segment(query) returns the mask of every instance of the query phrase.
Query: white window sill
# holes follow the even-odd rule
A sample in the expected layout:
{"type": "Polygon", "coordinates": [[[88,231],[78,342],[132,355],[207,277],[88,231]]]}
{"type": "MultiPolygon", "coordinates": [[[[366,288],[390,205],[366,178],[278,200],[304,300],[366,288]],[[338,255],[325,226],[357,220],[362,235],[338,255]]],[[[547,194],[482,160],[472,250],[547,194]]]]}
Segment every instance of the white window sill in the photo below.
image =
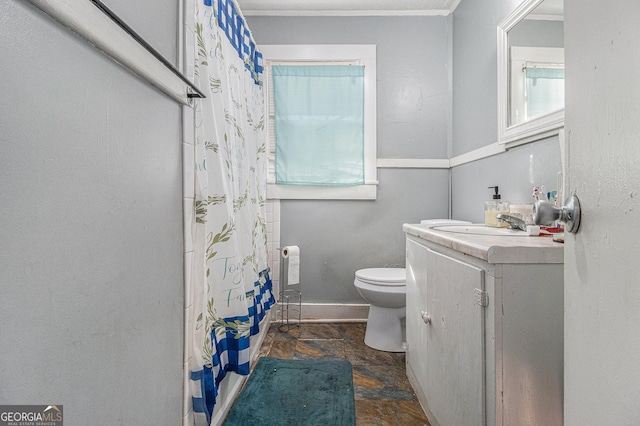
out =
{"type": "Polygon", "coordinates": [[[267,184],[267,199],[290,199],[325,200],[329,199],[338,200],[375,200],[377,193],[377,183],[345,187],[327,187],[315,186],[287,185],[267,184]]]}

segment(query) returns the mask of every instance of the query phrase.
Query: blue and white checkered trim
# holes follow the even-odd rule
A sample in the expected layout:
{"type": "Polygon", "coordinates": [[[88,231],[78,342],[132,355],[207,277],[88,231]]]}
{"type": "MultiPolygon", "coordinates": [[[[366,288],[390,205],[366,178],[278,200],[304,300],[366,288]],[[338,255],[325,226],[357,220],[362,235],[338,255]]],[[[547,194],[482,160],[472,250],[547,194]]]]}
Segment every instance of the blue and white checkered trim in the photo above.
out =
{"type": "Polygon", "coordinates": [[[205,396],[209,394],[214,394],[214,401],[217,396],[217,387],[213,385],[211,370],[205,366],[202,370],[196,371],[192,371],[190,378],[192,382],[192,405],[197,425],[204,424],[209,425],[211,422],[211,414],[213,410],[213,404],[210,408],[207,406],[205,396]]]}
{"type": "Polygon", "coordinates": [[[226,375],[227,371],[232,371],[242,375],[248,375],[250,371],[250,336],[257,334],[259,330],[259,324],[275,301],[272,292],[272,283],[268,269],[259,274],[258,280],[254,284],[254,290],[247,293],[247,300],[251,303],[248,310],[248,316],[225,318],[225,322],[232,322],[238,321],[242,323],[250,322],[250,333],[246,335],[239,335],[236,329],[229,327],[213,329],[210,335],[213,347],[212,368],[205,366],[200,370],[191,372],[192,390],[192,400],[193,410],[196,417],[202,417],[206,424],[210,423],[217,397],[219,385],[226,375]]]}
{"type": "MultiPolygon", "coordinates": [[[[238,53],[239,57],[244,61],[245,67],[251,74],[256,84],[261,84],[260,74],[263,74],[263,56],[256,48],[256,44],[249,29],[246,25],[245,19],[237,9],[233,0],[217,0],[217,18],[219,27],[226,35],[229,41],[238,53]]],[[[203,0],[205,5],[212,6],[212,0],[203,0]]]]}

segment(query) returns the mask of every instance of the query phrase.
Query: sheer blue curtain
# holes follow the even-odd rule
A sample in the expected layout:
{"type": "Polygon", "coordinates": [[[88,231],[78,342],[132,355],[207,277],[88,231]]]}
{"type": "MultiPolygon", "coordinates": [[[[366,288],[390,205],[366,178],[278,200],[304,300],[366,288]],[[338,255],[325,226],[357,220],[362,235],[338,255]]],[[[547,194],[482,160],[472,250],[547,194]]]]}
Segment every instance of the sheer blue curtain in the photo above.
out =
{"type": "Polygon", "coordinates": [[[331,186],[364,185],[364,67],[351,65],[320,65],[316,66],[272,66],[274,89],[276,145],[276,184],[331,186]]]}

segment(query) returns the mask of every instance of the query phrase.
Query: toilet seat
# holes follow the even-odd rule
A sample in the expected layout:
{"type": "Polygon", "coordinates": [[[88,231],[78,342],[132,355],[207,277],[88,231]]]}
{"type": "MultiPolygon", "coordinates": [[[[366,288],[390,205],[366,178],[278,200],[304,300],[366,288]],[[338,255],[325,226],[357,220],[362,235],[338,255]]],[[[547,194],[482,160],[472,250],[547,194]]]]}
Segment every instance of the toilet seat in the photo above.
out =
{"type": "Polygon", "coordinates": [[[406,286],[406,272],[405,268],[368,268],[356,271],[356,279],[364,283],[382,286],[406,286]]]}

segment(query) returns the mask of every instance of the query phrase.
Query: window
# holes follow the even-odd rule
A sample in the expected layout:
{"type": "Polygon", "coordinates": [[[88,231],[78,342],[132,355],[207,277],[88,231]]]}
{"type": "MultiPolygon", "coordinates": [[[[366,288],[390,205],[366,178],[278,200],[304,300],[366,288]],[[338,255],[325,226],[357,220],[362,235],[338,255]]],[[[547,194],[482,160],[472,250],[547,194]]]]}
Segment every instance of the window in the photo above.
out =
{"type": "Polygon", "coordinates": [[[510,51],[511,57],[511,68],[510,72],[511,86],[510,125],[519,124],[564,108],[564,48],[556,48],[526,47],[512,46],[510,51]]]}
{"type": "Polygon", "coordinates": [[[523,71],[525,75],[525,96],[526,100],[525,107],[525,119],[530,120],[542,115],[564,108],[564,69],[562,65],[546,64],[527,63],[523,71]]]}
{"type": "Polygon", "coordinates": [[[276,152],[275,170],[277,184],[331,186],[348,186],[364,184],[364,167],[363,163],[364,135],[364,67],[357,65],[272,65],[275,118],[276,152]]]}
{"type": "Polygon", "coordinates": [[[271,45],[260,47],[265,63],[265,88],[267,96],[267,128],[269,151],[269,173],[267,191],[268,199],[375,199],[377,183],[376,166],[376,100],[375,45],[271,45]],[[309,97],[310,101],[303,102],[313,107],[306,115],[306,120],[287,112],[287,102],[298,102],[296,91],[309,94],[328,92],[315,84],[328,78],[333,78],[332,87],[345,95],[347,90],[356,89],[349,97],[350,101],[334,96],[309,97]],[[275,97],[287,80],[296,82],[295,89],[288,89],[287,94],[278,96],[277,112],[275,97]],[[312,142],[320,145],[322,149],[316,150],[307,145],[312,142]],[[298,135],[314,133],[313,141],[298,135]],[[330,126],[329,132],[313,131],[330,126]],[[360,110],[358,113],[358,96],[360,96],[360,110]],[[292,168],[284,169],[288,161],[292,168]],[[360,83],[351,84],[359,78],[360,83]]]}

